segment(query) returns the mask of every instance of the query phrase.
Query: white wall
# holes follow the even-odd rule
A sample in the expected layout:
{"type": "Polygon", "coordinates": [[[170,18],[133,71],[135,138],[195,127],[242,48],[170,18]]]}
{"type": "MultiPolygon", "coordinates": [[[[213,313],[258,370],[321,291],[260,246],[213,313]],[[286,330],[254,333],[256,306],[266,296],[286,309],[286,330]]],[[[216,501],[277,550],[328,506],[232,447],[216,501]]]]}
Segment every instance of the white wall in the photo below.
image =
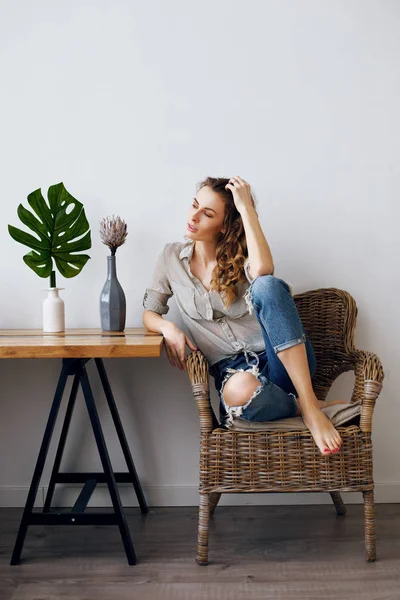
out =
{"type": "MultiPolygon", "coordinates": [[[[129,233],[126,244],[117,252],[118,274],[128,301],[127,326],[142,327],[142,298],[159,251],[166,241],[184,240],[186,217],[197,182],[207,176],[241,175],[255,190],[261,223],[271,247],[278,276],[291,280],[296,292],[332,286],[350,291],[360,309],[355,339],[357,347],[378,353],[386,375],[374,416],[374,474],[377,502],[400,501],[398,426],[400,421],[399,382],[399,274],[400,96],[400,3],[388,0],[301,0],[170,2],[82,0],[71,2],[3,0],[0,5],[1,85],[0,138],[2,236],[0,240],[3,281],[0,291],[0,328],[40,328],[44,283],[21,260],[28,249],[9,237],[6,224],[20,225],[15,210],[31,191],[63,181],[69,191],[83,203],[92,229],[91,259],[77,278],[66,280],[57,274],[66,306],[66,327],[99,327],[98,300],[105,279],[107,248],[99,241],[98,220],[107,214],[118,214],[127,220],[129,233]]],[[[159,359],[109,359],[105,361],[142,484],[150,504],[197,504],[199,423],[187,373],[171,367],[164,351],[159,359]]],[[[0,505],[23,506],[62,361],[56,360],[0,360],[1,393],[0,416],[0,505]]],[[[81,394],[62,468],[96,470],[100,465],[81,394]]],[[[222,502],[261,503],[331,502],[327,494],[225,496],[222,502]]],[[[122,456],[115,441],[107,408],[101,395],[99,405],[115,469],[125,470],[122,456]]],[[[350,397],[354,378],[349,372],[336,381],[327,398],[350,397]]],[[[57,503],[71,504],[77,492],[57,494],[57,503]]],[[[181,324],[173,297],[167,318],[181,324]]],[[[122,490],[124,504],[136,504],[131,488],[122,490]]],[[[99,491],[91,504],[108,502],[107,493],[99,491]]],[[[46,487],[52,462],[48,461],[41,485],[46,487]]],[[[361,494],[344,494],[346,501],[361,502],[361,494]]],[[[211,378],[214,406],[218,398],[211,378]]],[[[89,374],[95,375],[94,364],[88,364],[89,374]]]]}

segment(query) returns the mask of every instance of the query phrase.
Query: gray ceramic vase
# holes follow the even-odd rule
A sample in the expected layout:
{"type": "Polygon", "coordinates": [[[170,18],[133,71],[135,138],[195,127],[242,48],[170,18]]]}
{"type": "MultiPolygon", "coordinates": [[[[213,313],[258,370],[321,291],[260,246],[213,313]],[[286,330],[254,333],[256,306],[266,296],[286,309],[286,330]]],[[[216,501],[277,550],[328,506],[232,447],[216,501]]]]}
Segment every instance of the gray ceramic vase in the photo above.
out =
{"type": "Polygon", "coordinates": [[[123,331],[125,327],[126,317],[126,300],[124,292],[117,278],[116,269],[116,256],[110,255],[107,258],[107,279],[100,294],[100,307],[101,327],[103,331],[123,331]]]}

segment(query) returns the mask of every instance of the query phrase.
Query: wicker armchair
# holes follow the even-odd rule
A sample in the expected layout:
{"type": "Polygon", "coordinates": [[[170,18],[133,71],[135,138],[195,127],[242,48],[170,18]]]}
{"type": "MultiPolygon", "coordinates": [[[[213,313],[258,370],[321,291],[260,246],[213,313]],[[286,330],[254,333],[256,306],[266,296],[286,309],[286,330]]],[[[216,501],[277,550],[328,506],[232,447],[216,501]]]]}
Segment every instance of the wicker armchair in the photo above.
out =
{"type": "Polygon", "coordinates": [[[317,398],[324,401],[333,382],[343,372],[355,370],[355,383],[350,402],[361,400],[361,412],[354,421],[337,428],[343,440],[340,452],[325,457],[321,454],[308,429],[296,431],[235,431],[220,426],[210,402],[208,363],[200,350],[189,354],[186,360],[187,369],[199,412],[201,433],[200,446],[200,497],[197,554],[197,564],[208,565],[208,524],[222,493],[255,492],[294,492],[329,491],[338,515],[345,515],[345,509],[340,492],[357,491],[363,494],[364,510],[366,561],[376,560],[373,465],[371,433],[372,417],[376,400],[382,388],[384,373],[380,360],[374,353],[355,349],[353,342],[358,309],[352,296],[346,291],[334,288],[311,290],[294,296],[299,315],[316,352],[317,368],[312,381],[317,398]]]}

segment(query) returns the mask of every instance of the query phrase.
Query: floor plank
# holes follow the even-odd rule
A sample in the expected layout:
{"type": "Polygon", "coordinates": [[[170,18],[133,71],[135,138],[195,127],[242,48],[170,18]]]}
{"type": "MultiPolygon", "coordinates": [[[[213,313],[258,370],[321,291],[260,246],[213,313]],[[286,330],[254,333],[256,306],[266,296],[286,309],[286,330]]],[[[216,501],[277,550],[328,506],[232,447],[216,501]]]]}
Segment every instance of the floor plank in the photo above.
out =
{"type": "Polygon", "coordinates": [[[8,565],[23,510],[14,508],[0,509],[0,600],[105,600],[146,599],[225,600],[244,598],[254,600],[270,598],[285,600],[341,599],[350,600],[400,600],[400,504],[376,504],[377,562],[367,563],[364,553],[363,504],[349,504],[345,516],[337,516],[333,505],[271,506],[218,506],[210,522],[209,565],[201,567],[195,563],[198,507],[150,507],[148,515],[141,515],[139,508],[125,509],[138,561],[135,566],[128,566],[117,526],[84,526],[80,527],[32,526],[28,529],[20,565],[8,565]]]}

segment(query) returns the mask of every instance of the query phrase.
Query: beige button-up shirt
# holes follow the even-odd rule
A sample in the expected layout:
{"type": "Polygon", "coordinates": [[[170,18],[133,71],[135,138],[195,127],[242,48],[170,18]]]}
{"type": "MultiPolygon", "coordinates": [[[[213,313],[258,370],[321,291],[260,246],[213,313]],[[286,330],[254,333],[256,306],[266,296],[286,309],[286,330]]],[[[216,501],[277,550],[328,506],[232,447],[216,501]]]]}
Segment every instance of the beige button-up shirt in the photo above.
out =
{"type": "MultiPolygon", "coordinates": [[[[235,355],[244,350],[258,352],[264,351],[265,345],[261,327],[255,315],[249,296],[249,285],[253,280],[249,271],[249,258],[246,259],[244,266],[247,282],[237,283],[238,297],[229,308],[225,307],[219,293],[215,290],[207,291],[199,279],[191,273],[190,262],[194,245],[193,239],[186,242],[174,242],[165,244],[157,259],[150,285],[146,288],[143,300],[143,307],[161,315],[169,312],[168,300],[173,294],[189,336],[196,346],[205,356],[210,366],[222,359],[235,355]]],[[[294,287],[287,281],[292,295],[294,287]]]]}

